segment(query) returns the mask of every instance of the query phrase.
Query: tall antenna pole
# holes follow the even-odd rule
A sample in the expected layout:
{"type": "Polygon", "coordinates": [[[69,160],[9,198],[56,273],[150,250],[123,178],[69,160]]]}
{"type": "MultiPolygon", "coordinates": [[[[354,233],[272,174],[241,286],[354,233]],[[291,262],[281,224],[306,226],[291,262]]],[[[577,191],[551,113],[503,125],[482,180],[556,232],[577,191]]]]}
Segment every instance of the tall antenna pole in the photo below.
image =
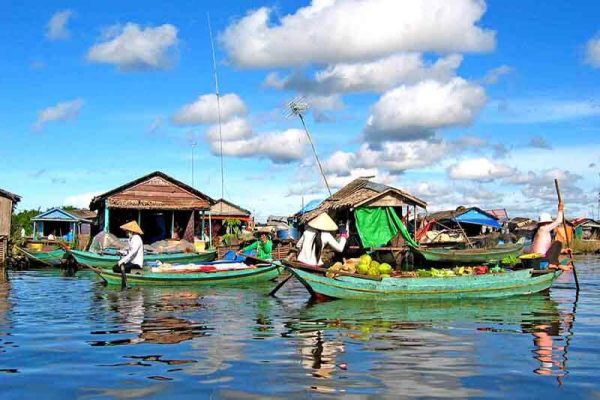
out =
{"type": "Polygon", "coordinates": [[[220,161],[221,183],[221,198],[224,199],[224,170],[223,151],[222,128],[221,113],[220,100],[220,96],[218,78],[215,51],[210,19],[210,15],[207,11],[207,18],[211,45],[213,65],[213,73],[215,84],[215,91],[217,103],[218,118],[219,132],[220,154],[220,161]]]}
{"type": "Polygon", "coordinates": [[[289,116],[293,115],[297,115],[301,121],[307,137],[312,148],[313,153],[330,197],[332,196],[332,193],[319,158],[314,144],[311,136],[307,127],[305,123],[304,118],[302,113],[308,108],[308,104],[304,102],[302,98],[299,97],[294,99],[287,104],[289,108],[288,113],[289,116]]]}
{"type": "Polygon", "coordinates": [[[191,178],[192,184],[190,185],[194,188],[195,188],[194,175],[194,149],[197,144],[195,141],[191,143],[191,170],[192,180],[191,178]]]}

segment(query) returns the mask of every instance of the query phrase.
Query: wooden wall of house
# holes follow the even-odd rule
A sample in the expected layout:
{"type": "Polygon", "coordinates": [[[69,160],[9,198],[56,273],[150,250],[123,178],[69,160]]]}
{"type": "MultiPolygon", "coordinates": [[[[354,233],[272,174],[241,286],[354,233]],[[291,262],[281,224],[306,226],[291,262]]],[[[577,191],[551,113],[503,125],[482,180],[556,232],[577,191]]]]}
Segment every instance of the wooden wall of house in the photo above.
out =
{"type": "Polygon", "coordinates": [[[208,208],[209,204],[207,200],[199,197],[176,185],[160,177],[153,177],[149,179],[123,191],[115,194],[108,198],[108,203],[109,207],[121,208],[144,209],[160,209],[164,210],[175,209],[194,209],[208,208]]]}
{"type": "Polygon", "coordinates": [[[4,197],[0,197],[0,236],[10,236],[10,231],[12,211],[12,200],[4,197]]]}
{"type": "Polygon", "coordinates": [[[245,217],[250,216],[245,212],[224,202],[220,201],[216,203],[211,207],[211,214],[217,216],[215,215],[232,216],[243,216],[245,217]]]}

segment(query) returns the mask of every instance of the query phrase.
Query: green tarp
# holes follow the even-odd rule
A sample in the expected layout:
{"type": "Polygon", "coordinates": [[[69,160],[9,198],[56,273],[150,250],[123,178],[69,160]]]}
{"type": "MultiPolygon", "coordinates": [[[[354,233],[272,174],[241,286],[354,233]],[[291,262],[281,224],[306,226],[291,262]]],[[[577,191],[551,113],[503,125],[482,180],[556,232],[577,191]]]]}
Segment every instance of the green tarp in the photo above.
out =
{"type": "Polygon", "coordinates": [[[362,207],[355,210],[354,214],[359,235],[365,248],[382,246],[387,243],[400,232],[409,246],[418,247],[418,243],[410,236],[406,228],[392,207],[362,207]]]}

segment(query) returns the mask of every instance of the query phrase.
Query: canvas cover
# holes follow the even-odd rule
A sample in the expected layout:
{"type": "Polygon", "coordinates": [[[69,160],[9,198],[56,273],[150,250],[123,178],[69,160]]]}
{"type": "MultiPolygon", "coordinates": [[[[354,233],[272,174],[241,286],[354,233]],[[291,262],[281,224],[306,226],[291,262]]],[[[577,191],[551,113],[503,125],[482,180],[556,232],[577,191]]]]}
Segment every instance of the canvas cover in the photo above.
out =
{"type": "Polygon", "coordinates": [[[94,253],[101,254],[107,249],[115,249],[119,250],[127,248],[127,243],[120,240],[113,234],[102,231],[95,235],[90,245],[89,251],[94,253]]]}
{"type": "Polygon", "coordinates": [[[481,213],[475,210],[471,210],[455,218],[456,221],[460,223],[461,222],[479,225],[492,226],[490,227],[501,228],[501,225],[498,220],[487,215],[481,213]]]}
{"type": "Polygon", "coordinates": [[[357,229],[364,247],[380,247],[387,243],[400,232],[402,236],[406,241],[409,246],[418,247],[418,243],[409,235],[408,231],[392,207],[360,207],[354,212],[357,229]]]}

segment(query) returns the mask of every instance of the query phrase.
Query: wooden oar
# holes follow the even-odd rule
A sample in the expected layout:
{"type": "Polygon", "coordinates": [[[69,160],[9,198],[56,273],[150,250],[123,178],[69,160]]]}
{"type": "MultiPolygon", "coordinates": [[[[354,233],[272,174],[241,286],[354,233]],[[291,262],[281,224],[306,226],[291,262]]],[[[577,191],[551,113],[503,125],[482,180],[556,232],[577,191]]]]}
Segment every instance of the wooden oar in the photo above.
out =
{"type": "MultiPolygon", "coordinates": [[[[573,260],[572,251],[569,254],[569,255],[573,270],[573,274],[575,282],[577,293],[580,288],[576,269],[575,264],[573,260]]],[[[570,242],[568,233],[567,228],[566,219],[564,214],[564,210],[560,210],[563,212],[563,228],[564,230],[566,243],[568,248],[570,248],[570,242]]],[[[559,184],[558,179],[554,179],[555,186],[559,203],[562,203],[562,199],[559,184]]]]}
{"type": "Polygon", "coordinates": [[[269,291],[269,296],[274,297],[278,290],[288,281],[294,276],[290,271],[289,273],[290,275],[283,280],[270,292],[269,291]]]}
{"type": "MultiPolygon", "coordinates": [[[[127,284],[126,269],[124,265],[122,265],[121,267],[120,265],[121,273],[121,289],[127,289],[127,284]]],[[[118,267],[118,264],[117,265],[118,267]]]]}

